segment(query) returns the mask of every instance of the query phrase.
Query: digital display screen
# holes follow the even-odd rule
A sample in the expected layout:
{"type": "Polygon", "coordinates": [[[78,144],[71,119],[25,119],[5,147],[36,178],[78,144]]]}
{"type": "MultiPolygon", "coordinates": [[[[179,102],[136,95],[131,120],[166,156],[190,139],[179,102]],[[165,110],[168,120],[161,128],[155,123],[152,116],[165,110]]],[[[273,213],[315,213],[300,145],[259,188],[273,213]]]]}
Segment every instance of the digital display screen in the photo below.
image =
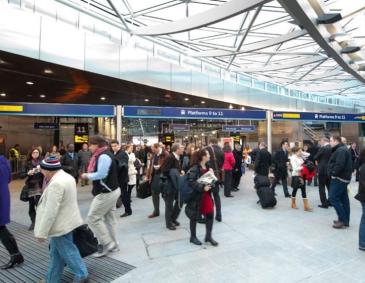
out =
{"type": "Polygon", "coordinates": [[[137,109],[137,115],[147,116],[152,115],[158,116],[161,115],[161,109],[145,109],[141,108],[143,109],[137,109]]]}

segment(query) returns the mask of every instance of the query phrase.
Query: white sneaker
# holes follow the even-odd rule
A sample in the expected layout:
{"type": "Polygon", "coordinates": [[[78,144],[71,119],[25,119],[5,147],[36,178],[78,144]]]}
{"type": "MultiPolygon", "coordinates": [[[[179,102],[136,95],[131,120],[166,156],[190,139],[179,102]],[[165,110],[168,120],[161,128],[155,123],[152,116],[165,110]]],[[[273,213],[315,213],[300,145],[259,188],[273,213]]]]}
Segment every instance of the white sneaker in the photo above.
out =
{"type": "Polygon", "coordinates": [[[109,251],[108,247],[110,244],[106,245],[98,245],[98,251],[92,255],[92,256],[97,258],[102,257],[108,254],[109,251]]]}
{"type": "Polygon", "coordinates": [[[120,251],[119,243],[118,242],[114,242],[114,241],[108,245],[108,251],[111,252],[116,252],[120,251]]]}

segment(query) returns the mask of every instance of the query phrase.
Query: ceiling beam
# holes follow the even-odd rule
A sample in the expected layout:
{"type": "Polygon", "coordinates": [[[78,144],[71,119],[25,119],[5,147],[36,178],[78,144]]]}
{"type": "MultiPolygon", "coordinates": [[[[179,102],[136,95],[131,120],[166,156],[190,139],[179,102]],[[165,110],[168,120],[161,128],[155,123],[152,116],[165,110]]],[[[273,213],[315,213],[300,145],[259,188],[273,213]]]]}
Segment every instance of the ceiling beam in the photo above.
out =
{"type": "Polygon", "coordinates": [[[128,32],[129,30],[130,32],[130,29],[122,15],[121,15],[114,5],[115,4],[111,1],[113,0],[107,0],[107,2],[108,2],[110,6],[116,14],[116,15],[120,20],[128,32]]]}

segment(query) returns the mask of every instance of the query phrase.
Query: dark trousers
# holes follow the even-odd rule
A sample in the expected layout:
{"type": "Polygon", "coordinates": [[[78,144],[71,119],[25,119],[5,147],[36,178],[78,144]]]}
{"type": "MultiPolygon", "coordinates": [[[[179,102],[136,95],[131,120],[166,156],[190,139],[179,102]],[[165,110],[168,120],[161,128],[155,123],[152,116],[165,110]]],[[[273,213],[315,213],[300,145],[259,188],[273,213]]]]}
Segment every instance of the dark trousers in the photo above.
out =
{"type": "Polygon", "coordinates": [[[127,183],[125,183],[120,186],[121,192],[121,199],[125,209],[125,213],[130,214],[132,213],[130,198],[130,194],[128,193],[129,189],[129,187],[127,183]]]}
{"type": "Polygon", "coordinates": [[[362,214],[360,223],[359,232],[359,247],[363,249],[365,249],[365,202],[361,202],[362,208],[362,214]]]}
{"type": "Polygon", "coordinates": [[[232,186],[232,170],[224,170],[224,194],[225,196],[229,196],[231,194],[232,186]]]}
{"type": "Polygon", "coordinates": [[[28,198],[30,199],[29,200],[29,208],[28,212],[32,223],[35,223],[36,215],[36,207],[38,204],[39,200],[41,196],[39,195],[28,198]]]}
{"type": "Polygon", "coordinates": [[[280,180],[283,187],[283,191],[285,196],[290,196],[288,189],[287,182],[287,178],[285,177],[286,178],[281,178],[275,177],[273,183],[271,187],[271,188],[275,193],[275,188],[279,181],[280,180]]]}
{"type": "Polygon", "coordinates": [[[158,191],[153,191],[153,189],[151,193],[152,195],[152,200],[154,209],[153,214],[157,216],[161,215],[160,214],[159,206],[160,204],[160,192],[158,191]]]}
{"type": "Polygon", "coordinates": [[[216,210],[216,217],[220,217],[220,218],[222,217],[221,210],[221,201],[219,191],[219,185],[216,185],[216,188],[214,188],[213,193],[214,202],[216,210]]]}
{"type": "MultiPolygon", "coordinates": [[[[211,237],[214,220],[214,214],[212,213],[210,214],[205,215],[206,222],[206,239],[212,238],[211,237]]],[[[196,231],[197,221],[194,219],[190,219],[190,226],[191,238],[192,238],[196,237],[196,231]]]]}
{"type": "Polygon", "coordinates": [[[326,188],[327,186],[327,191],[329,196],[330,184],[331,179],[327,176],[318,176],[319,189],[319,193],[321,204],[324,206],[328,206],[329,204],[328,197],[327,199],[326,192],[326,188]]]}
{"type": "Polygon", "coordinates": [[[242,174],[240,170],[236,171],[234,170],[232,174],[232,187],[234,188],[238,188],[238,186],[239,186],[242,175],[242,174]]]}
{"type": "Polygon", "coordinates": [[[6,227],[5,224],[4,226],[0,226],[0,239],[2,243],[5,247],[11,256],[12,255],[20,253],[18,248],[17,243],[14,237],[9,231],[6,227]]]}
{"type": "Polygon", "coordinates": [[[179,203],[178,198],[178,192],[174,192],[172,193],[168,193],[164,195],[165,207],[165,216],[166,226],[170,226],[174,221],[176,221],[179,215],[180,211],[179,203]]]}
{"type": "Polygon", "coordinates": [[[329,199],[331,204],[332,204],[335,209],[338,216],[338,220],[348,225],[350,220],[350,204],[347,189],[348,184],[337,179],[331,179],[329,195],[329,199]]]}
{"type": "Polygon", "coordinates": [[[292,178],[292,186],[293,186],[292,197],[295,198],[298,189],[301,189],[302,194],[302,198],[307,198],[306,191],[306,186],[305,181],[302,181],[302,183],[300,183],[300,178],[297,176],[293,176],[292,178]],[[294,187],[293,185],[294,184],[294,187]]]}

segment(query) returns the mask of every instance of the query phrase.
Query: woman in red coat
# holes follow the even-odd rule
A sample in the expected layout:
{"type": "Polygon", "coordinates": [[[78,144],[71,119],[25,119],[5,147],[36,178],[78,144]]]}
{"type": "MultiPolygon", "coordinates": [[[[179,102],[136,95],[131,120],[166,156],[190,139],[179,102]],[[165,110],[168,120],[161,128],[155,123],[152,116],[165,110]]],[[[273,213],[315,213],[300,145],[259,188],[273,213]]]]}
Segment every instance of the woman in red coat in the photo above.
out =
{"type": "Polygon", "coordinates": [[[7,230],[6,226],[10,221],[10,196],[8,184],[10,183],[11,179],[11,173],[10,164],[4,156],[0,156],[0,239],[2,243],[8,251],[11,257],[10,261],[6,264],[0,267],[2,269],[8,269],[14,267],[15,265],[23,263],[24,260],[23,257],[19,251],[16,241],[12,234],[7,230]]]}
{"type": "Polygon", "coordinates": [[[222,168],[224,171],[224,193],[225,197],[234,197],[231,193],[232,189],[232,181],[233,179],[232,172],[235,165],[235,160],[231,147],[228,143],[226,143],[223,148],[224,154],[224,163],[222,168]]]}

